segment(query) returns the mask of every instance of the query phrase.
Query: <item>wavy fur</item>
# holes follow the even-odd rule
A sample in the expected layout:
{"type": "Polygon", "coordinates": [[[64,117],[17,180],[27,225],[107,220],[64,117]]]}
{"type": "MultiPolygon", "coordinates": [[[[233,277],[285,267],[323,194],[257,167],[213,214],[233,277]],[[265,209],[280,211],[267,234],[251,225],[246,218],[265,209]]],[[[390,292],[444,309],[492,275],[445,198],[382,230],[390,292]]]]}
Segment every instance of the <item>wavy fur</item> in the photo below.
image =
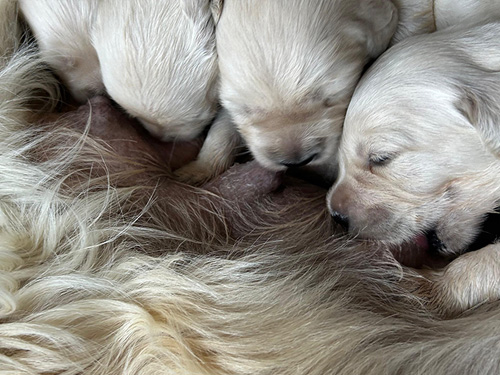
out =
{"type": "MultiPolygon", "coordinates": [[[[294,229],[319,223],[317,213],[294,220],[289,229],[276,227],[272,219],[262,219],[252,235],[237,242],[231,238],[228,219],[222,215],[230,204],[241,226],[259,221],[259,217],[249,218],[233,204],[222,202],[214,192],[187,187],[170,181],[160,186],[161,175],[151,160],[128,161],[88,134],[57,123],[38,125],[32,119],[42,114],[32,109],[32,102],[49,104],[58,97],[52,79],[31,50],[22,50],[5,60],[0,76],[0,336],[0,373],[5,374],[307,374],[382,374],[471,374],[497,373],[500,369],[500,311],[495,303],[453,320],[443,321],[432,316],[420,301],[400,285],[412,278],[391,262],[381,262],[376,254],[328,235],[326,224],[316,225],[316,230],[299,232],[294,229]],[[142,185],[126,183],[139,173],[146,177],[142,185]]],[[[297,206],[320,201],[310,197],[298,200],[297,206]]],[[[265,205],[266,210],[273,211],[273,205],[265,205]]]]}

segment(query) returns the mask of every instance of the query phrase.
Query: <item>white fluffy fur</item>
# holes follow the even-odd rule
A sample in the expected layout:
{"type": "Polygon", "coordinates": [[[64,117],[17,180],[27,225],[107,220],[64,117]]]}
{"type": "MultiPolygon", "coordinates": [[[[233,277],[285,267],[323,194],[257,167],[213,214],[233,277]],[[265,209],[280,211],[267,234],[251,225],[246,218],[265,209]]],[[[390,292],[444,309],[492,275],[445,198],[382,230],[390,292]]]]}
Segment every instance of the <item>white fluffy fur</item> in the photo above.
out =
{"type": "MultiPolygon", "coordinates": [[[[479,231],[485,214],[494,210],[500,200],[498,185],[500,174],[499,152],[500,74],[500,23],[492,23],[465,30],[452,29],[431,35],[411,38],[394,47],[380,58],[363,78],[354,95],[347,112],[340,152],[341,172],[338,180],[329,192],[329,209],[348,217],[350,230],[362,237],[398,244],[412,241],[426,231],[435,230],[438,237],[444,244],[448,253],[459,254],[467,248],[479,231]]],[[[486,282],[487,292],[476,286],[476,277],[471,275],[467,281],[450,280],[450,284],[458,283],[464,294],[478,292],[477,300],[500,297],[500,274],[496,274],[495,282],[486,282]]],[[[499,260],[485,262],[484,267],[498,268],[499,260]]],[[[454,266],[463,269],[464,262],[454,266]]],[[[457,302],[468,307],[468,303],[457,302]]]]}
{"type": "Polygon", "coordinates": [[[131,115],[137,117],[152,134],[164,140],[189,139],[199,135],[203,129],[214,117],[217,99],[216,94],[217,64],[215,48],[215,30],[209,0],[125,0],[69,0],[20,0],[21,10],[35,35],[44,59],[63,80],[75,98],[83,100],[104,90],[131,115]]]}

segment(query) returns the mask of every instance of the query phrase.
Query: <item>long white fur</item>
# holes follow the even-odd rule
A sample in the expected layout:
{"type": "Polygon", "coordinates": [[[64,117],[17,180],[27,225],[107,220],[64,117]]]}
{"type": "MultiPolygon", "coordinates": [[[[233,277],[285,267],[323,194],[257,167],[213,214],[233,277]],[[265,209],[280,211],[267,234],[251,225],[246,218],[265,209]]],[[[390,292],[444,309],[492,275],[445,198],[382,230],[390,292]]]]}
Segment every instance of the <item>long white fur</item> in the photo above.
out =
{"type": "MultiPolygon", "coordinates": [[[[141,186],[117,189],[110,186],[96,189],[103,181],[90,179],[67,195],[60,182],[74,173],[86,173],[74,167],[103,159],[102,151],[88,139],[76,137],[74,147],[60,144],[72,131],[59,136],[62,129],[43,131],[35,126],[3,117],[2,124],[11,123],[9,132],[2,126],[0,165],[12,165],[2,170],[1,214],[5,217],[0,234],[2,313],[0,320],[0,367],[4,373],[43,374],[49,372],[107,374],[245,374],[336,373],[340,374],[391,373],[475,374],[497,372],[500,368],[498,346],[500,338],[498,305],[456,320],[438,321],[416,299],[396,285],[401,271],[390,265],[370,266],[366,256],[335,242],[323,246],[313,242],[319,238],[286,238],[276,244],[220,247],[216,242],[197,243],[165,226],[150,227],[153,209],[143,217],[126,213],[134,201],[130,194],[148,191],[141,186]],[[24,157],[38,145],[54,157],[43,163],[24,157]],[[247,253],[240,257],[229,256],[239,251],[247,253]],[[150,250],[158,254],[160,249],[161,256],[146,255],[150,250]]],[[[34,72],[33,56],[17,55],[3,71],[1,87],[36,87],[49,76],[20,75],[20,65],[34,72]],[[11,86],[14,81],[24,86],[11,86]]],[[[10,111],[24,107],[24,102],[10,100],[10,111]]],[[[182,202],[171,203],[182,211],[182,202]]]]}

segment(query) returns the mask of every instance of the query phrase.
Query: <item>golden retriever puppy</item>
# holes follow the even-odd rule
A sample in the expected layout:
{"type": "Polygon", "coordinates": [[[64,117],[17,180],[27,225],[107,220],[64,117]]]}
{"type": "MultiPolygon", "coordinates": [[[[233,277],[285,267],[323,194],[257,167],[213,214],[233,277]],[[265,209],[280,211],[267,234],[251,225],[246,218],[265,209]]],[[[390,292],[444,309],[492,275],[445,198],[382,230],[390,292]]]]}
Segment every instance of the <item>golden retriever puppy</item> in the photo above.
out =
{"type": "MultiPolygon", "coordinates": [[[[421,249],[456,255],[465,252],[480,233],[486,215],[494,210],[500,202],[498,183],[500,174],[500,23],[491,23],[466,30],[451,29],[428,35],[409,38],[392,48],[377,61],[361,80],[347,111],[341,145],[339,178],[328,194],[328,206],[335,219],[361,238],[383,241],[395,245],[417,244],[421,249]]],[[[437,304],[446,311],[460,311],[483,301],[500,297],[500,245],[491,245],[459,258],[438,275],[432,288],[437,304]]]]}
{"type": "Polygon", "coordinates": [[[38,42],[43,58],[61,78],[75,98],[81,101],[106,90],[111,97],[131,115],[135,117],[154,135],[164,140],[190,139],[200,134],[203,129],[215,117],[217,68],[215,45],[215,32],[209,0],[162,1],[151,0],[20,0],[20,7],[38,42]]]}
{"type": "Polygon", "coordinates": [[[390,0],[332,0],[281,0],[267,1],[245,0],[226,0],[216,30],[221,84],[220,93],[222,104],[234,122],[226,121],[219,131],[220,136],[211,138],[213,156],[204,158],[211,161],[212,166],[205,165],[207,173],[217,165],[226,164],[232,153],[215,154],[216,150],[227,149],[228,140],[234,143],[236,128],[242,136],[256,160],[269,169],[278,171],[290,167],[308,164],[325,167],[330,175],[335,168],[335,158],[345,110],[353,90],[366,64],[385,50],[395,30],[397,23],[397,10],[390,0]]]}
{"type": "Polygon", "coordinates": [[[20,8],[25,19],[29,25],[35,36],[43,59],[57,74],[64,83],[74,98],[83,103],[87,98],[104,91],[97,53],[93,47],[91,34],[92,22],[97,4],[96,0],[81,1],[77,0],[60,1],[42,0],[19,0],[20,8]]]}

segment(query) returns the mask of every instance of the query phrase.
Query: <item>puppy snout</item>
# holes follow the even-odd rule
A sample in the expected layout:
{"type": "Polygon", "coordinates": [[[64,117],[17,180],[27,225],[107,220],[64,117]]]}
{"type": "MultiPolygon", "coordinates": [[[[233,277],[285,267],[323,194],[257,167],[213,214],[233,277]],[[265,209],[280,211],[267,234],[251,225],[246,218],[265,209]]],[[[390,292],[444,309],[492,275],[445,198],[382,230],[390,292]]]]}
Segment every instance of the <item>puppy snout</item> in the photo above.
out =
{"type": "Polygon", "coordinates": [[[328,206],[330,213],[334,221],[341,226],[344,230],[349,231],[349,217],[347,211],[348,203],[351,198],[350,191],[342,183],[333,190],[331,195],[329,199],[328,206]]]}
{"type": "Polygon", "coordinates": [[[347,216],[336,211],[332,211],[331,214],[332,217],[334,221],[338,224],[346,231],[350,230],[349,229],[349,223],[348,218],[347,216]]]}
{"type": "Polygon", "coordinates": [[[278,163],[286,167],[300,167],[308,164],[319,157],[323,149],[322,144],[307,145],[307,146],[301,144],[301,142],[289,142],[286,144],[281,144],[280,151],[276,159],[278,163]]]}
{"type": "Polygon", "coordinates": [[[317,157],[318,153],[312,153],[314,154],[310,155],[301,158],[296,158],[292,160],[284,160],[280,162],[280,164],[288,168],[299,167],[309,164],[311,161],[317,157]]]}
{"type": "Polygon", "coordinates": [[[345,230],[355,234],[360,238],[378,240],[390,237],[392,232],[397,228],[398,222],[398,216],[382,202],[377,201],[377,197],[372,193],[360,191],[348,184],[342,183],[333,188],[328,199],[328,206],[332,219],[345,230]]]}

